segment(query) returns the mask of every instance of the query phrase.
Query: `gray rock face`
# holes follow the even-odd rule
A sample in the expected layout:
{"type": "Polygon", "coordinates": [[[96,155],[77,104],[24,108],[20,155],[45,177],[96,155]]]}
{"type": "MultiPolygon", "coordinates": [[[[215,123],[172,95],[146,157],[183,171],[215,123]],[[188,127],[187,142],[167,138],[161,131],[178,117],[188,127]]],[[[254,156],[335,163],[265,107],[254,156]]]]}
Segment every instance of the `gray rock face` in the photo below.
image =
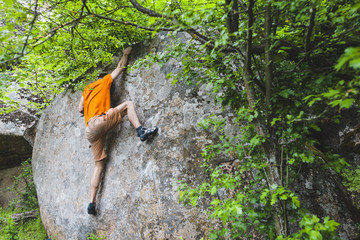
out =
{"type": "Polygon", "coordinates": [[[312,169],[304,165],[299,176],[294,185],[295,187],[295,192],[299,195],[302,206],[313,214],[324,217],[327,216],[341,224],[337,229],[342,240],[343,239],[356,239],[358,232],[357,224],[360,223],[360,211],[354,205],[352,201],[351,196],[344,186],[342,185],[340,177],[332,171],[328,170],[321,170],[322,166],[319,165],[312,169]]]}
{"type": "MultiPolygon", "coordinates": [[[[0,170],[3,169],[11,168],[18,165],[26,159],[31,158],[32,152],[32,138],[30,134],[26,134],[28,128],[33,127],[37,118],[28,113],[19,110],[17,111],[1,115],[0,116],[0,170]]],[[[32,136],[36,135],[34,132],[32,136]]]]}
{"type": "MultiPolygon", "coordinates": [[[[91,150],[85,136],[85,122],[76,110],[82,92],[67,92],[56,98],[52,105],[44,111],[38,125],[33,154],[33,167],[34,179],[37,189],[42,220],[49,235],[58,239],[86,239],[86,235],[93,232],[106,234],[109,239],[180,239],[199,239],[209,228],[208,220],[200,207],[196,210],[188,208],[178,203],[178,197],[176,179],[185,178],[191,181],[198,181],[205,177],[200,169],[202,162],[200,153],[202,148],[212,140],[197,127],[198,122],[208,115],[221,112],[220,108],[215,106],[205,87],[201,87],[195,98],[194,90],[188,86],[180,84],[172,86],[172,80],[164,78],[170,70],[175,71],[181,67],[178,62],[169,61],[162,68],[157,65],[128,72],[126,76],[120,77],[119,98],[115,103],[131,100],[135,103],[142,126],[159,126],[159,133],[154,139],[142,143],[137,136],[135,129],[125,117],[124,122],[108,135],[107,148],[108,160],[97,198],[98,217],[89,216],[86,211],[89,200],[89,184],[94,164],[91,150]]],[[[160,41],[160,37],[141,49],[161,49],[168,43],[160,41]]],[[[145,52],[134,49],[130,59],[130,64],[145,52]]]]}

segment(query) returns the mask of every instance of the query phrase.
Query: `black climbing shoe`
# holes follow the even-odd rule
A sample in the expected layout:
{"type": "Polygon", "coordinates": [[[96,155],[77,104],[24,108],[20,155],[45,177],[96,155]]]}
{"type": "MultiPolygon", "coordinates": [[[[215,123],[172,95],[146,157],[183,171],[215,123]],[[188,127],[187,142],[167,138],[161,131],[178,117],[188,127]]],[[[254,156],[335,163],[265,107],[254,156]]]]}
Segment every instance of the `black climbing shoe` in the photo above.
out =
{"type": "Polygon", "coordinates": [[[143,126],[142,130],[142,134],[140,135],[139,136],[141,141],[145,141],[146,140],[150,137],[154,136],[158,131],[158,127],[150,128],[144,128],[143,126]]]}
{"type": "Polygon", "coordinates": [[[96,203],[91,203],[88,205],[88,209],[87,207],[88,214],[96,215],[95,204],[96,203]]]}

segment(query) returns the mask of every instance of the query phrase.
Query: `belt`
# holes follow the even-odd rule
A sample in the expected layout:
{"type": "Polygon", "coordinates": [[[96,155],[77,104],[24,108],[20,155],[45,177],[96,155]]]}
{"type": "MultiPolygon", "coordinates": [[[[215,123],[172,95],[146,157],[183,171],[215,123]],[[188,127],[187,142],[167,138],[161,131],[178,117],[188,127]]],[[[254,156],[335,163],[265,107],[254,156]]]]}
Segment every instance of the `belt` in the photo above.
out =
{"type": "Polygon", "coordinates": [[[94,116],[95,117],[90,118],[88,122],[90,122],[91,119],[98,117],[103,117],[103,118],[106,122],[107,118],[107,116],[104,112],[103,114],[94,116]]]}
{"type": "Polygon", "coordinates": [[[107,120],[107,115],[104,113],[98,116],[102,116],[105,121],[107,120]]]}

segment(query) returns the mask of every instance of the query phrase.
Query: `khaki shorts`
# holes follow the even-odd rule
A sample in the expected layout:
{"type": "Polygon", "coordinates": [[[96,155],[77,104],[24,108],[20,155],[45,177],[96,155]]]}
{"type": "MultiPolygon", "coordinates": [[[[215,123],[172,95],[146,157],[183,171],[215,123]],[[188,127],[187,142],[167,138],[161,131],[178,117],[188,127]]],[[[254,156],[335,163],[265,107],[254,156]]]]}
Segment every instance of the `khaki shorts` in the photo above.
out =
{"type": "Polygon", "coordinates": [[[122,118],[119,110],[115,108],[111,108],[105,113],[107,114],[92,117],[88,122],[88,126],[86,128],[86,137],[90,143],[95,162],[96,161],[100,161],[107,157],[105,151],[105,147],[106,135],[109,131],[122,122],[122,118]]]}

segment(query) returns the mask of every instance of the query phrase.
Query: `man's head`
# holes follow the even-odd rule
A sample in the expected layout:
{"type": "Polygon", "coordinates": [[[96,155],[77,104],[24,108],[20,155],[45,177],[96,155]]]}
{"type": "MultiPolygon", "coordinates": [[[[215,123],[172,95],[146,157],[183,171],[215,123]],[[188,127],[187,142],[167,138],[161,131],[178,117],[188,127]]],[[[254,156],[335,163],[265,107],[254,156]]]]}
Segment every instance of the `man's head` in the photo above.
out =
{"type": "Polygon", "coordinates": [[[98,79],[101,79],[107,75],[109,73],[101,73],[98,75],[98,79]]]}

